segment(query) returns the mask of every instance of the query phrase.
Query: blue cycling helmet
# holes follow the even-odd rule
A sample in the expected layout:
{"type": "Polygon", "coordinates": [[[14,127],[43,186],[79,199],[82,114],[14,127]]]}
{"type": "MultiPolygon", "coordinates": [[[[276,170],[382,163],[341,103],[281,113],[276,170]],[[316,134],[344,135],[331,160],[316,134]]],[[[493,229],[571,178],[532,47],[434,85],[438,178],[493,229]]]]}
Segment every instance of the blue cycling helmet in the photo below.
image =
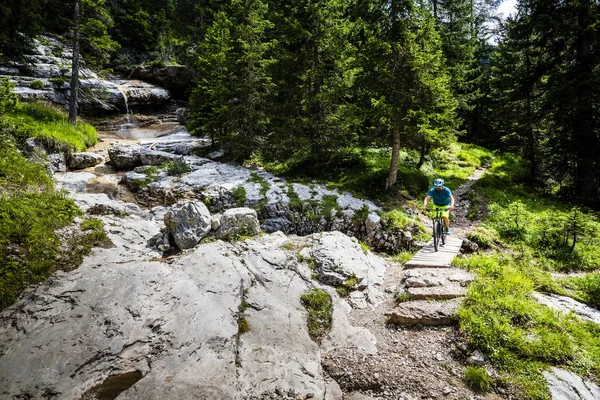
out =
{"type": "Polygon", "coordinates": [[[439,178],[434,181],[434,186],[436,187],[443,186],[444,184],[444,180],[440,178],[439,178]]]}

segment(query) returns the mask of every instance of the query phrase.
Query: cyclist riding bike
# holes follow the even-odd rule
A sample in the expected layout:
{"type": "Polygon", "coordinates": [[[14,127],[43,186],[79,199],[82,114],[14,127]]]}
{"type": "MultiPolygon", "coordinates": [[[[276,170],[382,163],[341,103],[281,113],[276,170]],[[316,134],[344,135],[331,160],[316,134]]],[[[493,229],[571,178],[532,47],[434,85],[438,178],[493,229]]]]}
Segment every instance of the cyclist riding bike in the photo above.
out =
{"type": "Polygon", "coordinates": [[[442,212],[443,221],[446,228],[446,234],[449,235],[451,234],[449,218],[449,211],[454,210],[454,198],[450,189],[444,186],[444,179],[439,178],[434,181],[434,187],[429,190],[427,196],[425,197],[422,209],[425,210],[430,199],[433,199],[434,207],[441,207],[445,208],[442,212]]]}

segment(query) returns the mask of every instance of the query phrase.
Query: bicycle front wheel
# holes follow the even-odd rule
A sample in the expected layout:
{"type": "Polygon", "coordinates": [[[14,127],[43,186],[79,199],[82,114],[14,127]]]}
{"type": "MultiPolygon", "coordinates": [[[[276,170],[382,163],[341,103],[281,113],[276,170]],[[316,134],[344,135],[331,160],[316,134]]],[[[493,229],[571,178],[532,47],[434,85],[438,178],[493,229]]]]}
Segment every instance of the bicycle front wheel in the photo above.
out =
{"type": "Polygon", "coordinates": [[[434,221],[433,224],[433,239],[434,249],[436,252],[438,251],[439,239],[440,238],[439,233],[440,224],[439,221],[434,221]]]}
{"type": "Polygon", "coordinates": [[[442,224],[440,224],[440,235],[442,245],[445,245],[446,239],[446,229],[444,225],[442,224]]]}

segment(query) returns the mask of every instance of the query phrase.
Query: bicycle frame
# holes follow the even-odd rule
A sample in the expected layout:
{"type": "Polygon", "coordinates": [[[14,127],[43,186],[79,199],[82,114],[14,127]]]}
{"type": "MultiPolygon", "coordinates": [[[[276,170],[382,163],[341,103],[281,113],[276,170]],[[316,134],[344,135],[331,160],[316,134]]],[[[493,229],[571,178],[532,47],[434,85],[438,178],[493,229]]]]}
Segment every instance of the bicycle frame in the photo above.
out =
{"type": "Polygon", "coordinates": [[[449,209],[449,206],[439,207],[441,206],[435,206],[435,207],[427,210],[434,213],[432,218],[433,222],[433,231],[432,233],[434,248],[437,252],[440,245],[441,240],[441,245],[445,245],[446,236],[446,232],[442,214],[445,211],[449,209]]]}

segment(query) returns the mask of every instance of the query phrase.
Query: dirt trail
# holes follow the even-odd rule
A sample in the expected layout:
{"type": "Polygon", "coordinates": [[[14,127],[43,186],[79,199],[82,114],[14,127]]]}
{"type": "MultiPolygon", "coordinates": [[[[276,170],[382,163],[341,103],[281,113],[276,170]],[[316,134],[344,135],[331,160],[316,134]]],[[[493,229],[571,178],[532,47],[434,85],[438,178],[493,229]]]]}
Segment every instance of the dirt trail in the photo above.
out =
{"type": "MultiPolygon", "coordinates": [[[[463,338],[457,326],[427,327],[417,326],[395,326],[386,324],[385,314],[396,306],[395,295],[401,282],[403,268],[401,264],[391,263],[387,271],[383,286],[384,298],[377,306],[352,310],[350,317],[353,325],[367,328],[374,334],[377,340],[378,355],[362,355],[352,349],[337,349],[327,354],[323,362],[324,367],[333,378],[340,384],[347,398],[367,400],[372,399],[388,399],[405,400],[428,399],[471,400],[481,399],[492,400],[505,398],[494,394],[478,395],[467,388],[462,379],[467,356],[463,338]]],[[[462,237],[472,229],[475,223],[466,218],[471,203],[466,194],[485,171],[485,166],[477,170],[466,182],[454,191],[456,211],[454,211],[453,236],[462,237]]]]}
{"type": "Polygon", "coordinates": [[[470,176],[466,182],[454,190],[453,191],[453,195],[455,199],[455,209],[452,213],[454,219],[452,225],[452,234],[457,237],[461,238],[465,238],[466,234],[470,232],[476,226],[479,221],[474,221],[467,218],[471,205],[470,197],[467,194],[472,188],[475,183],[479,180],[488,167],[486,165],[479,168],[470,176]]]}

